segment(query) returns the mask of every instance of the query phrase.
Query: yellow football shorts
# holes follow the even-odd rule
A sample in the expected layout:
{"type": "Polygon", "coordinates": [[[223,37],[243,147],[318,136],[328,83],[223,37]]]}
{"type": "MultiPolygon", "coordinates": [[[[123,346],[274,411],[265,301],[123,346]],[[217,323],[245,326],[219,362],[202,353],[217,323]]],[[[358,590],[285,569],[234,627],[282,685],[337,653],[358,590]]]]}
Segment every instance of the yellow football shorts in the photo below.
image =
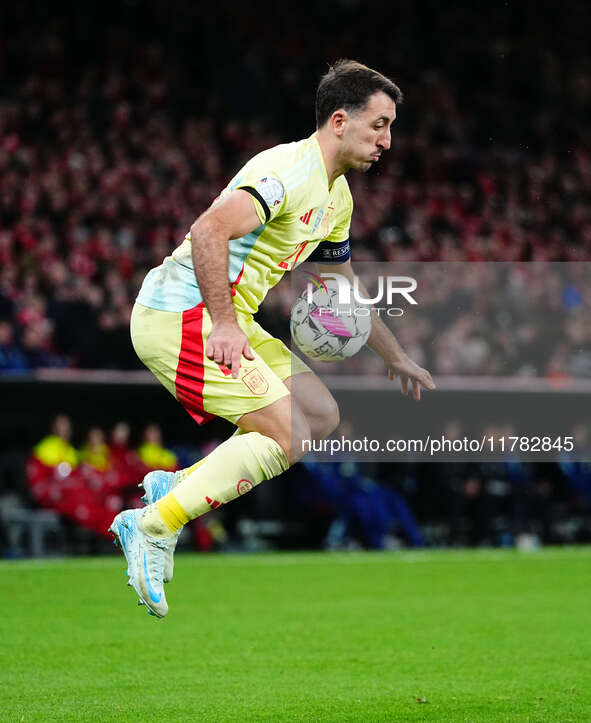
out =
{"type": "Polygon", "coordinates": [[[237,313],[237,322],[247,336],[255,356],[253,362],[243,357],[238,379],[232,378],[230,369],[205,357],[205,350],[212,323],[208,312],[203,303],[185,312],[160,311],[135,303],[131,318],[131,337],[134,348],[140,359],[198,423],[202,424],[216,416],[222,417],[235,424],[245,414],[265,407],[290,393],[282,381],[293,375],[311,371],[307,365],[297,357],[279,340],[273,337],[251,318],[237,313]]]}

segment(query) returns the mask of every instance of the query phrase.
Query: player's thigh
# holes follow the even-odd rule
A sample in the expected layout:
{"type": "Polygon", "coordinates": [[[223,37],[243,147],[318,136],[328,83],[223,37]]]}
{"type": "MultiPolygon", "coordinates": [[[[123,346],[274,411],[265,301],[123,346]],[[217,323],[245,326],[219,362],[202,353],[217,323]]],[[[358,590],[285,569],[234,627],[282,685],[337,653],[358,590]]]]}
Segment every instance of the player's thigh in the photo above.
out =
{"type": "MultiPolygon", "coordinates": [[[[133,344],[139,357],[199,424],[215,416],[221,416],[235,424],[245,414],[264,408],[289,395],[288,389],[260,355],[255,350],[255,359],[251,361],[243,358],[239,378],[233,379],[230,369],[207,358],[205,352],[208,337],[212,326],[211,319],[203,304],[183,312],[162,312],[136,304],[133,311],[131,327],[133,344]]],[[[248,335],[248,323],[239,318],[240,324],[248,335]]]]}
{"type": "Polygon", "coordinates": [[[137,355],[140,359],[172,395],[176,397],[174,381],[178,362],[178,353],[181,343],[183,314],[179,312],[169,312],[152,309],[136,302],[132,310],[130,325],[130,332],[132,344],[137,355]]]}
{"type": "Polygon", "coordinates": [[[311,428],[312,438],[319,439],[328,436],[339,424],[339,415],[338,406],[334,398],[326,386],[319,378],[301,359],[291,352],[285,344],[268,333],[259,325],[253,322],[253,328],[249,337],[254,350],[263,357],[266,362],[279,378],[285,383],[292,395],[292,402],[295,402],[306,417],[311,428]]]}

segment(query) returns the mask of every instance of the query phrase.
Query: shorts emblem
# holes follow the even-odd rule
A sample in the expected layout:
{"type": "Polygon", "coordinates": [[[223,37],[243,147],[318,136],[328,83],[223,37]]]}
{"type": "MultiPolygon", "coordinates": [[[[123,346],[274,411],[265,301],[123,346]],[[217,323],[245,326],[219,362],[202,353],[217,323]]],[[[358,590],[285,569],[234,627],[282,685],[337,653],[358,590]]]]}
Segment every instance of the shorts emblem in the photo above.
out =
{"type": "Polygon", "coordinates": [[[269,384],[259,369],[255,369],[247,370],[241,380],[254,395],[264,395],[269,389],[269,384]]]}

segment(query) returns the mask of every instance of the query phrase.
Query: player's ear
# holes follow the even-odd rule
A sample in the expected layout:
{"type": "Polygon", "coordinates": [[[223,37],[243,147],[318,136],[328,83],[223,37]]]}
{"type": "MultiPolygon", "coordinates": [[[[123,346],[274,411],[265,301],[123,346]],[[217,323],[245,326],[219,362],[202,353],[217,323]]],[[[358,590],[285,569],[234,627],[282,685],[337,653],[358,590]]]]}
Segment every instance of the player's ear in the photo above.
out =
{"type": "Polygon", "coordinates": [[[347,112],[343,109],[339,109],[334,111],[329,120],[329,123],[332,130],[338,137],[342,137],[344,132],[348,116],[347,112]]]}

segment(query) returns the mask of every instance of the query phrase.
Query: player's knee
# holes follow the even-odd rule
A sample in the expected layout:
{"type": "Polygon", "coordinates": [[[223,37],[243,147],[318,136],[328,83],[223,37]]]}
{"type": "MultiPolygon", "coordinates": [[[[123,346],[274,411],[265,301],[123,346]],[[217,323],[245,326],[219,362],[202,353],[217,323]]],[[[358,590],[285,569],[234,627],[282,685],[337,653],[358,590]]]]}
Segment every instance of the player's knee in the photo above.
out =
{"type": "Polygon", "coordinates": [[[298,461],[303,455],[302,450],[304,446],[303,441],[312,439],[312,431],[309,421],[302,410],[290,395],[277,401],[267,408],[246,415],[240,420],[239,425],[244,431],[256,431],[275,440],[281,446],[285,453],[290,465],[298,461]]]}
{"type": "Polygon", "coordinates": [[[304,413],[297,405],[293,405],[292,416],[292,420],[290,432],[290,441],[289,439],[290,448],[288,456],[291,464],[293,464],[303,457],[306,442],[312,439],[312,429],[309,421],[304,413]]]}
{"type": "Polygon", "coordinates": [[[326,438],[336,429],[340,422],[338,405],[331,393],[323,383],[314,375],[310,373],[289,379],[286,383],[298,405],[306,416],[311,427],[312,439],[318,440],[326,438]]]}
{"type": "Polygon", "coordinates": [[[290,418],[289,424],[281,425],[278,426],[269,433],[274,438],[283,449],[288,459],[290,466],[296,463],[303,456],[304,440],[310,440],[312,433],[310,425],[303,413],[294,405],[290,418]]]}

